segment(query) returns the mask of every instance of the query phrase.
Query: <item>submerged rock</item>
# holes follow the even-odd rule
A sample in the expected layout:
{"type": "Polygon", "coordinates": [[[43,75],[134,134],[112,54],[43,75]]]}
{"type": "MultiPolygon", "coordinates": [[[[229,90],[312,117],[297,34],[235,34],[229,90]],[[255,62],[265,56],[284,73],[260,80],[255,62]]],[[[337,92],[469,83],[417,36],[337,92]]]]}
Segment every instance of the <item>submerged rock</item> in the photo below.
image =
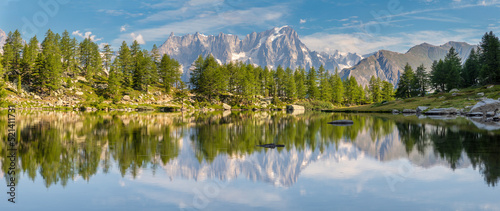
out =
{"type": "Polygon", "coordinates": [[[345,126],[352,125],[354,122],[351,120],[337,120],[335,121],[329,122],[328,124],[336,125],[341,126],[345,126]]]}

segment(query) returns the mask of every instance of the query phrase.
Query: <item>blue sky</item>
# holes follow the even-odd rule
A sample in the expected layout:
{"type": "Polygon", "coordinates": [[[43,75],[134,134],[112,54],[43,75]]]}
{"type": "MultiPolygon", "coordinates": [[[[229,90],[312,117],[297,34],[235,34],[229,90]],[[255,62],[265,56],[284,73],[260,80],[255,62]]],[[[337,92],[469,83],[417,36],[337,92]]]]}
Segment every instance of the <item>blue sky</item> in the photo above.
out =
{"type": "Polygon", "coordinates": [[[131,0],[127,1],[108,0],[3,0],[0,4],[0,28],[6,32],[18,29],[22,31],[26,40],[34,34],[41,38],[48,29],[61,33],[66,29],[77,38],[90,35],[98,43],[109,43],[116,50],[123,41],[131,42],[136,38],[145,48],[150,49],[153,44],[161,45],[173,31],[177,35],[199,32],[205,34],[229,33],[238,35],[242,40],[247,33],[258,32],[285,25],[293,27],[298,33],[302,41],[312,50],[329,52],[336,49],[345,52],[369,53],[381,49],[404,52],[414,45],[425,42],[438,45],[451,41],[461,41],[477,44],[485,31],[492,31],[499,36],[500,22],[500,0],[384,0],[380,1],[364,0],[331,1],[323,0],[294,0],[290,1],[272,0],[258,0],[254,1],[242,0],[131,0]]]}

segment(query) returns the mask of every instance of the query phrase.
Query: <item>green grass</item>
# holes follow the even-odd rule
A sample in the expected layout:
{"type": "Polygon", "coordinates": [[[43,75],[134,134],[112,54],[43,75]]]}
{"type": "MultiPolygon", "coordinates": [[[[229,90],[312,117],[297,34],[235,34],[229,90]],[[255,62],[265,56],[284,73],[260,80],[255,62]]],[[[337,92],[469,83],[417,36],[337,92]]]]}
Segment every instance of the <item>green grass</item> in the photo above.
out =
{"type": "Polygon", "coordinates": [[[393,110],[415,109],[419,106],[425,106],[431,108],[444,108],[453,107],[459,109],[469,106],[474,106],[478,101],[479,103],[481,97],[477,96],[477,93],[483,92],[487,98],[496,99],[500,98],[500,85],[498,85],[488,90],[486,86],[464,89],[457,93],[457,96],[452,96],[452,93],[442,93],[432,94],[422,97],[417,97],[405,99],[400,99],[388,102],[384,104],[380,103],[353,107],[334,109],[332,111],[342,112],[340,111],[351,112],[390,112],[393,110]]]}

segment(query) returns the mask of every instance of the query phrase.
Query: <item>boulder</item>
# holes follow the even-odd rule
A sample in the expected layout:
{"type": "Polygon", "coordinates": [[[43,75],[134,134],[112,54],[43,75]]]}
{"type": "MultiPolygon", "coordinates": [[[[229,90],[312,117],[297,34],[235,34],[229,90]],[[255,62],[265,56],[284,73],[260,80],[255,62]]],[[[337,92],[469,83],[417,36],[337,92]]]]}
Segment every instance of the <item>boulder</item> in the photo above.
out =
{"type": "Polygon", "coordinates": [[[123,101],[130,101],[131,99],[129,95],[124,95],[122,98],[123,101]]]}
{"type": "Polygon", "coordinates": [[[448,92],[451,93],[459,92],[459,90],[457,89],[453,89],[448,92]]]}
{"type": "Polygon", "coordinates": [[[60,99],[54,104],[57,106],[63,106],[67,103],[66,102],[60,99]]]}
{"type": "Polygon", "coordinates": [[[231,106],[228,105],[224,103],[223,102],[222,106],[224,110],[231,110],[231,106]]]}
{"type": "Polygon", "coordinates": [[[291,111],[296,110],[304,110],[306,109],[302,106],[296,105],[289,105],[285,108],[288,110],[293,110],[291,111]]]}
{"type": "Polygon", "coordinates": [[[432,109],[424,113],[424,114],[429,115],[444,115],[457,114],[458,112],[459,111],[455,108],[434,108],[436,109],[432,109]]]}
{"type": "Polygon", "coordinates": [[[494,87],[494,85],[491,85],[487,86],[487,89],[490,89],[494,87]]]}
{"type": "Polygon", "coordinates": [[[482,97],[484,96],[484,93],[480,92],[482,93],[477,93],[477,96],[482,97]]]}
{"type": "Polygon", "coordinates": [[[422,113],[424,111],[428,109],[428,107],[422,106],[418,106],[416,110],[418,113],[422,113]]]}
{"type": "Polygon", "coordinates": [[[457,93],[452,93],[452,96],[457,96],[459,94],[457,93]]]}
{"type": "Polygon", "coordinates": [[[399,110],[394,109],[393,108],[392,113],[397,114],[399,113],[399,110]]]}
{"type": "Polygon", "coordinates": [[[489,112],[493,112],[493,113],[497,112],[497,114],[500,110],[500,101],[491,99],[486,99],[479,102],[471,108],[468,115],[476,114],[480,113],[483,115],[489,112]]]}
{"type": "Polygon", "coordinates": [[[417,113],[417,111],[412,109],[404,109],[402,113],[417,113]]]}

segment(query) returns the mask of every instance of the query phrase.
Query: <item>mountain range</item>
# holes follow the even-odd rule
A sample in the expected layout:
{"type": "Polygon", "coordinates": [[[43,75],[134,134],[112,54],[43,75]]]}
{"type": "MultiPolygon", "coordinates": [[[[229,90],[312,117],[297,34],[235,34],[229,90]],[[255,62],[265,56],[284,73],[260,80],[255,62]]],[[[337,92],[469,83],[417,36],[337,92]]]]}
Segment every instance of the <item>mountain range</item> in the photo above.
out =
{"type": "Polygon", "coordinates": [[[294,69],[299,66],[307,68],[314,66],[318,67],[323,64],[326,69],[333,71],[336,67],[340,69],[351,67],[357,64],[363,57],[354,53],[343,53],[336,51],[332,54],[323,53],[310,50],[300,39],[296,31],[288,26],[274,28],[260,33],[254,32],[245,36],[243,40],[240,39],[235,35],[221,33],[218,35],[204,35],[199,33],[176,36],[172,33],[166,41],[159,47],[160,53],[167,54],[178,61],[184,68],[183,80],[187,80],[189,76],[189,68],[199,55],[207,56],[211,54],[216,58],[219,63],[228,63],[232,61],[240,61],[264,67],[275,68],[279,65],[294,69]]]}
{"type": "Polygon", "coordinates": [[[477,47],[463,42],[449,42],[440,46],[436,46],[426,43],[421,44],[413,47],[403,54],[386,50],[381,50],[370,56],[362,60],[356,65],[350,68],[342,69],[341,74],[343,79],[353,76],[357,79],[358,83],[364,85],[368,84],[370,77],[374,75],[393,84],[395,87],[399,80],[399,78],[402,74],[407,63],[415,70],[419,66],[423,64],[429,73],[434,60],[444,59],[449,50],[453,47],[462,59],[462,64],[469,57],[471,50],[477,47]]]}
{"type": "Polygon", "coordinates": [[[7,38],[7,36],[5,32],[4,31],[0,29],[0,53],[3,53],[3,45],[4,45],[7,38]]]}
{"type": "MultiPolygon", "coordinates": [[[[199,33],[177,36],[172,33],[168,38],[159,48],[160,53],[166,54],[179,61],[183,68],[182,80],[188,81],[191,65],[199,55],[205,56],[212,54],[218,62],[222,64],[234,61],[240,61],[264,67],[275,68],[279,65],[285,68],[289,67],[293,69],[300,66],[308,69],[312,67],[318,68],[322,65],[332,73],[337,67],[343,80],[353,75],[361,85],[367,85],[371,76],[376,76],[391,83],[396,86],[404,70],[404,66],[408,63],[415,69],[423,63],[428,73],[434,60],[444,59],[451,46],[455,48],[463,62],[468,58],[471,50],[477,46],[462,42],[450,42],[437,46],[425,43],[412,47],[405,54],[386,50],[380,50],[371,54],[361,55],[354,53],[347,53],[336,51],[329,53],[312,51],[301,41],[296,31],[288,26],[282,26],[258,33],[254,32],[247,35],[242,39],[235,35],[221,33],[217,35],[206,35],[199,33]]],[[[7,37],[4,31],[0,30],[0,52],[3,52],[2,47],[7,37]]]]}

